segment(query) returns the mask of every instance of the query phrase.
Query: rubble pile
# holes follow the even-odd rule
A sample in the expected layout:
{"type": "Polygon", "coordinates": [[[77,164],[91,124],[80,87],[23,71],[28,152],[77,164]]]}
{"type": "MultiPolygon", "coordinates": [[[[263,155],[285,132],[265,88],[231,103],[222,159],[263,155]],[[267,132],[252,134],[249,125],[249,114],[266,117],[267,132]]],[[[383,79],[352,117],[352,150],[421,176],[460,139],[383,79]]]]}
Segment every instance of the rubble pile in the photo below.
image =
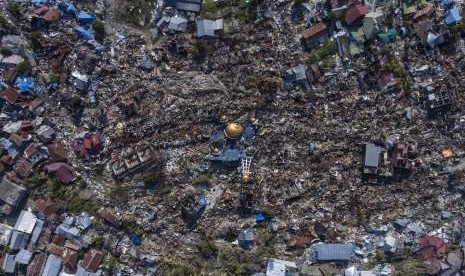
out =
{"type": "Polygon", "coordinates": [[[462,204],[465,189],[463,135],[464,126],[462,80],[465,33],[461,1],[396,1],[360,2],[268,0],[234,1],[195,0],[111,1],[12,0],[0,3],[0,249],[0,274],[15,275],[347,275],[461,275],[464,271],[464,216],[462,204]]]}

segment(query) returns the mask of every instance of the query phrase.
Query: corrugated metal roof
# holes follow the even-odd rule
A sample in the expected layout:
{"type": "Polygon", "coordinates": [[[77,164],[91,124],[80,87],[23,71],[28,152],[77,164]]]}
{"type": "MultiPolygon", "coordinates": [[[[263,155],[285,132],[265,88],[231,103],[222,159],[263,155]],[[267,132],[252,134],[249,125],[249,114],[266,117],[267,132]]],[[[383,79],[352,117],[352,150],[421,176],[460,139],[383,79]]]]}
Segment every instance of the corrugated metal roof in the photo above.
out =
{"type": "Polygon", "coordinates": [[[313,37],[325,31],[326,31],[326,25],[323,23],[321,22],[305,30],[304,31],[302,35],[304,39],[308,39],[313,37]]]}
{"type": "Polygon", "coordinates": [[[203,37],[207,36],[210,37],[214,37],[215,35],[215,22],[211,20],[203,19],[201,19],[196,21],[197,31],[197,37],[203,37]]]}
{"type": "Polygon", "coordinates": [[[172,17],[169,22],[168,29],[174,31],[182,32],[186,31],[187,25],[187,20],[184,18],[177,16],[173,17],[172,17]]]}
{"type": "Polygon", "coordinates": [[[20,215],[15,225],[15,230],[21,231],[26,233],[31,234],[35,226],[37,220],[35,215],[31,212],[22,210],[20,215]]]}
{"type": "Polygon", "coordinates": [[[368,144],[366,145],[365,156],[365,166],[370,167],[378,167],[379,165],[379,155],[381,151],[381,149],[380,147],[373,144],[368,144]]]}
{"type": "Polygon", "coordinates": [[[26,233],[15,230],[14,230],[11,237],[10,246],[9,244],[10,249],[14,250],[18,250],[25,247],[27,245],[29,238],[30,235],[26,233]]]}
{"type": "Polygon", "coordinates": [[[315,259],[319,261],[347,261],[352,257],[355,247],[353,244],[316,244],[312,246],[315,253],[315,259]]]}
{"type": "Polygon", "coordinates": [[[21,249],[16,256],[15,261],[16,262],[22,264],[29,264],[32,258],[33,253],[25,249],[21,249]]]}
{"type": "Polygon", "coordinates": [[[34,229],[31,236],[31,241],[34,245],[37,242],[39,238],[43,228],[44,222],[43,220],[37,219],[35,228],[34,229]]]}
{"type": "Polygon", "coordinates": [[[62,259],[52,254],[50,254],[47,259],[44,270],[43,269],[42,276],[58,276],[60,272],[62,265],[62,259]]]}
{"type": "Polygon", "coordinates": [[[15,255],[10,254],[6,254],[5,258],[4,258],[2,266],[2,270],[6,273],[14,273],[15,271],[16,266],[15,263],[15,255]]]}
{"type": "Polygon", "coordinates": [[[190,3],[186,2],[178,2],[176,5],[176,9],[180,10],[196,12],[200,12],[201,6],[201,4],[190,3]]]}

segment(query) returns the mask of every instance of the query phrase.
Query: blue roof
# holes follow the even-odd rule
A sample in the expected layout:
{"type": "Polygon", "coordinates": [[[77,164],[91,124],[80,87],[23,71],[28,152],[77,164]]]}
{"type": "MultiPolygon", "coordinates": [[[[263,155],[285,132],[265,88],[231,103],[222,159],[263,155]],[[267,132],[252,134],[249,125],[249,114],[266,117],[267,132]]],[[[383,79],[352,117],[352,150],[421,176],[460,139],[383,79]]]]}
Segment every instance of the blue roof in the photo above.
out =
{"type": "Polygon", "coordinates": [[[315,253],[315,259],[318,261],[348,261],[352,257],[355,247],[353,244],[316,244],[312,246],[315,253]]]}
{"type": "Polygon", "coordinates": [[[265,220],[266,220],[266,216],[262,213],[264,212],[260,212],[258,213],[257,213],[255,217],[256,221],[257,222],[261,222],[265,220]]]}
{"type": "Polygon", "coordinates": [[[15,261],[16,262],[22,264],[29,264],[32,258],[33,253],[32,252],[25,249],[21,249],[16,256],[15,261]]]}
{"type": "Polygon", "coordinates": [[[444,21],[447,24],[453,24],[459,22],[461,19],[460,12],[459,14],[459,9],[455,6],[449,10],[446,14],[444,21]]]}
{"type": "Polygon", "coordinates": [[[76,29],[80,36],[86,40],[90,40],[93,39],[93,31],[91,29],[87,29],[81,26],[76,29]]]}
{"type": "Polygon", "coordinates": [[[244,131],[242,139],[245,144],[247,145],[251,145],[255,137],[256,133],[256,127],[248,120],[242,123],[242,124],[244,127],[244,131]]]}
{"type": "Polygon", "coordinates": [[[129,238],[131,242],[132,243],[137,246],[141,245],[142,243],[142,239],[138,236],[132,236],[129,238]]]}
{"type": "Polygon", "coordinates": [[[237,148],[229,148],[231,149],[226,149],[218,155],[210,155],[209,158],[210,161],[231,162],[238,162],[242,159],[241,158],[245,156],[241,149],[237,148]]]}
{"type": "Polygon", "coordinates": [[[31,241],[33,244],[37,243],[38,240],[42,231],[44,223],[44,221],[40,219],[38,219],[37,218],[35,227],[31,235],[31,241]]]}
{"type": "Polygon", "coordinates": [[[14,250],[18,250],[22,248],[25,248],[28,242],[29,238],[29,234],[25,233],[20,231],[14,230],[11,237],[10,244],[10,249],[14,250]]]}
{"type": "Polygon", "coordinates": [[[62,265],[62,259],[52,254],[50,254],[47,259],[42,275],[43,276],[58,276],[59,272],[60,273],[62,265]]]}
{"type": "Polygon", "coordinates": [[[22,93],[26,93],[28,92],[35,87],[35,84],[32,78],[24,77],[20,77],[16,79],[16,84],[19,89],[20,92],[22,93]]]}
{"type": "Polygon", "coordinates": [[[15,271],[16,266],[15,263],[15,255],[10,254],[6,254],[6,255],[3,262],[2,267],[2,268],[5,273],[14,273],[15,271]]]}
{"type": "Polygon", "coordinates": [[[84,25],[90,24],[94,22],[96,19],[96,15],[92,13],[93,14],[84,11],[80,11],[78,15],[78,18],[79,24],[84,25]]]}

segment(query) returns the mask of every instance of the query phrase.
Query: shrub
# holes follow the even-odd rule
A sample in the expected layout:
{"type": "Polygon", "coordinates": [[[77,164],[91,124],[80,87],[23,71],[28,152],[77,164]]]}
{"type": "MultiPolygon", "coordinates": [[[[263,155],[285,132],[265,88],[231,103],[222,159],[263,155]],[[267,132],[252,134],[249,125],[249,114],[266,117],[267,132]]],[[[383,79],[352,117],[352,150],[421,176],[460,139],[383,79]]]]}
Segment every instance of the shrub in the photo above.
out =
{"type": "Polygon", "coordinates": [[[14,15],[16,17],[20,15],[21,11],[21,5],[18,3],[13,1],[9,1],[8,5],[7,6],[7,11],[14,15]]]}
{"type": "Polygon", "coordinates": [[[102,42],[106,35],[105,28],[105,27],[103,23],[101,21],[97,20],[92,24],[92,28],[95,32],[95,36],[96,40],[102,42]]]}
{"type": "Polygon", "coordinates": [[[126,219],[122,221],[121,226],[127,234],[132,235],[139,236],[142,234],[140,229],[135,220],[133,219],[126,219]]]}
{"type": "Polygon", "coordinates": [[[203,256],[205,258],[215,257],[216,256],[218,252],[218,248],[216,246],[213,241],[207,240],[202,240],[198,246],[198,250],[202,257],[203,256]]]}
{"type": "Polygon", "coordinates": [[[26,60],[20,63],[16,66],[16,70],[18,74],[21,74],[26,75],[31,73],[32,71],[32,67],[27,59],[26,60]]]}
{"type": "Polygon", "coordinates": [[[36,31],[29,33],[29,35],[30,45],[33,50],[37,50],[42,48],[42,46],[41,42],[40,42],[42,38],[42,34],[40,32],[36,31]]]}
{"type": "Polygon", "coordinates": [[[313,63],[321,61],[326,59],[336,54],[338,50],[338,49],[336,41],[332,40],[328,40],[327,42],[312,49],[308,58],[307,57],[307,62],[309,63],[313,63]]]}
{"type": "Polygon", "coordinates": [[[48,76],[50,81],[50,82],[57,83],[59,83],[60,79],[60,78],[59,74],[52,72],[51,73],[50,72],[48,76]]]}
{"type": "Polygon", "coordinates": [[[9,56],[13,54],[14,53],[10,52],[12,51],[6,48],[1,48],[0,50],[0,54],[4,56],[9,56]]]}
{"type": "Polygon", "coordinates": [[[7,19],[2,15],[0,15],[0,26],[5,27],[5,28],[10,26],[10,25],[7,19]]]}

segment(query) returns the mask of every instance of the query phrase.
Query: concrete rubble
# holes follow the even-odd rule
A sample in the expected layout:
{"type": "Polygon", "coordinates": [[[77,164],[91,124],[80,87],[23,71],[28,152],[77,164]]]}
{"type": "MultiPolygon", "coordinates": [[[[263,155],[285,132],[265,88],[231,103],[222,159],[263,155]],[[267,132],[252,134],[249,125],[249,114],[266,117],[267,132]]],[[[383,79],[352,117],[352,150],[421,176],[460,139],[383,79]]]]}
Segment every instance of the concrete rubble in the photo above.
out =
{"type": "Polygon", "coordinates": [[[462,69],[465,54],[463,4],[459,0],[350,2],[295,0],[161,0],[139,1],[105,0],[88,1],[78,0],[0,0],[0,272],[9,275],[244,275],[464,275],[465,217],[462,200],[465,193],[465,158],[462,69]]]}

